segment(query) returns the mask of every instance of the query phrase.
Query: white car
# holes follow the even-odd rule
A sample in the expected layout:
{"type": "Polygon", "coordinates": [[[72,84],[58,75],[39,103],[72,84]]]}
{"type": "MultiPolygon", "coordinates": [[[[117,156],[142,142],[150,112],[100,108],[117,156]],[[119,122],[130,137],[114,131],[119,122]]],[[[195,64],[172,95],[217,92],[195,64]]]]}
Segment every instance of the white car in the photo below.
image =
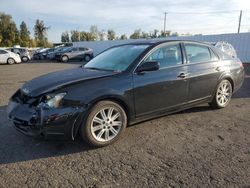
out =
{"type": "Polygon", "coordinates": [[[11,52],[7,50],[0,49],[0,64],[8,64],[21,63],[21,59],[19,55],[15,53],[11,52]]]}

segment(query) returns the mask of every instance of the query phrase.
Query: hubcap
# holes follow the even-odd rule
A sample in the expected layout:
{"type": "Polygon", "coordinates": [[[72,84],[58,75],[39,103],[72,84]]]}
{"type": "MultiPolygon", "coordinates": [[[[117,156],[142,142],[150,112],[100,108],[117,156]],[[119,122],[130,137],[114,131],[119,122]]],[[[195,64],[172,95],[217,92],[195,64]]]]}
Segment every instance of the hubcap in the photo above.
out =
{"type": "Polygon", "coordinates": [[[231,97],[230,85],[229,84],[225,82],[226,83],[221,84],[218,89],[217,92],[217,101],[220,105],[225,106],[223,105],[227,104],[231,97]]]}
{"type": "Polygon", "coordinates": [[[89,56],[86,56],[85,59],[87,62],[91,59],[90,58],[89,56]]]}
{"type": "Polygon", "coordinates": [[[14,60],[13,59],[9,59],[8,62],[10,64],[14,64],[14,60]]]}
{"type": "Polygon", "coordinates": [[[62,60],[65,61],[67,61],[68,58],[65,56],[63,56],[62,60]]]}
{"type": "Polygon", "coordinates": [[[122,120],[120,112],[116,109],[112,107],[107,107],[109,108],[104,108],[97,113],[92,120],[91,125],[91,133],[94,138],[98,141],[102,142],[106,142],[111,140],[116,137],[119,133],[121,129],[122,125],[122,120]]]}
{"type": "Polygon", "coordinates": [[[23,61],[27,61],[29,59],[27,57],[23,57],[23,61]]]}

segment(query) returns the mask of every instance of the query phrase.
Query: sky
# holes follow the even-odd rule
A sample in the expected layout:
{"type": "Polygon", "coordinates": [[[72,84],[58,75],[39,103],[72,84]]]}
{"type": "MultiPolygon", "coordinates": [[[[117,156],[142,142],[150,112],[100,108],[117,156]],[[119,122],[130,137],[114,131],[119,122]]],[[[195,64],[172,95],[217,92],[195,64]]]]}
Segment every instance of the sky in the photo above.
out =
{"type": "Polygon", "coordinates": [[[33,29],[36,19],[44,20],[46,26],[49,26],[48,37],[51,42],[60,42],[62,32],[76,29],[81,31],[83,30],[88,31],[91,25],[96,25],[100,31],[106,31],[113,28],[117,35],[126,34],[128,37],[136,29],[140,28],[144,31],[151,32],[155,29],[163,30],[164,24],[164,12],[167,12],[166,26],[166,30],[171,30],[172,32],[196,34],[208,34],[231,33],[237,32],[240,10],[243,10],[241,32],[246,32],[250,31],[250,0],[244,0],[171,0],[104,0],[39,0],[0,0],[0,11],[11,15],[18,26],[23,20],[27,23],[32,34],[33,34],[33,29]]]}

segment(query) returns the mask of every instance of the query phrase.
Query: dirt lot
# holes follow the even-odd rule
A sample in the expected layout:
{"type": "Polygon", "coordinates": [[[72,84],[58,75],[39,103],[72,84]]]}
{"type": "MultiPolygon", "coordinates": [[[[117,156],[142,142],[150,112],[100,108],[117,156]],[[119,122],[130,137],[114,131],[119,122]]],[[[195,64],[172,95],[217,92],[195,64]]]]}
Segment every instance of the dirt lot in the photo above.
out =
{"type": "Polygon", "coordinates": [[[110,146],[104,148],[94,149],[82,143],[80,139],[75,142],[58,142],[52,141],[48,142],[36,140],[21,134],[14,129],[6,118],[6,106],[9,98],[25,81],[42,74],[79,65],[75,64],[45,63],[27,63],[13,66],[4,65],[0,66],[0,187],[115,187],[119,186],[124,187],[250,187],[250,76],[246,76],[245,82],[242,89],[234,95],[230,105],[226,109],[212,110],[205,104],[189,110],[128,127],[122,139],[110,146]]]}

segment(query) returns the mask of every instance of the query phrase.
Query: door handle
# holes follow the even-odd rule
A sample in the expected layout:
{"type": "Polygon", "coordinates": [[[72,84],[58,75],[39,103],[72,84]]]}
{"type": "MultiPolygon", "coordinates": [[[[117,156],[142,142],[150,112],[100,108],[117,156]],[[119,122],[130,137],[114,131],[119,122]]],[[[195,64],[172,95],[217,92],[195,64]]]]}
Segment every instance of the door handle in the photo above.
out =
{"type": "Polygon", "coordinates": [[[215,70],[217,71],[221,71],[221,67],[216,67],[215,70]]]}
{"type": "Polygon", "coordinates": [[[180,78],[184,78],[189,74],[183,73],[181,73],[176,77],[180,78]]]}

